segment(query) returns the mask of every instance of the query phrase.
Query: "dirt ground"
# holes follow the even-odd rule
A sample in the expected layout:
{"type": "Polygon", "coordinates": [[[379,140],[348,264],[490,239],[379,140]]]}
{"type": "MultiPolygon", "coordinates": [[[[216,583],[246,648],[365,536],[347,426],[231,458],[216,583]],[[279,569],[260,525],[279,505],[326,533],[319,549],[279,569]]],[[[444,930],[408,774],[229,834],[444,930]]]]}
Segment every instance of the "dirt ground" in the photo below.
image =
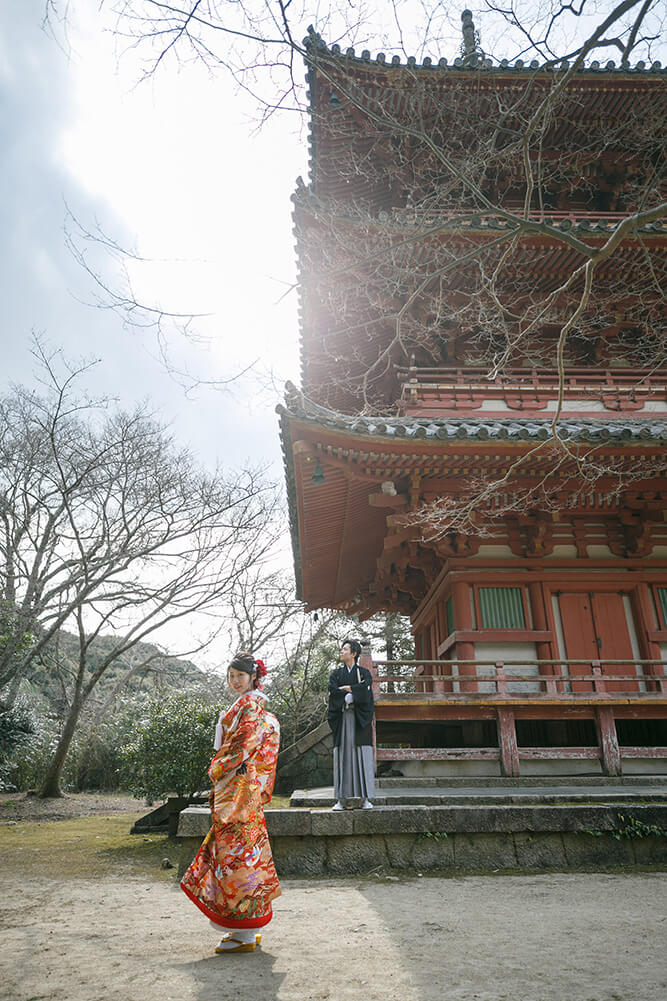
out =
{"type": "Polygon", "coordinates": [[[667,996],[667,872],[466,876],[283,881],[283,896],[275,902],[275,920],[265,929],[261,948],[250,954],[215,956],[215,930],[178,889],[174,873],[159,864],[176,850],[166,838],[129,837],[126,830],[138,814],[136,801],[129,801],[133,811],[123,814],[119,801],[104,817],[90,801],[70,805],[67,820],[25,817],[22,806],[0,804],[0,859],[3,893],[0,903],[0,997],[9,1001],[322,1001],[584,1001],[664,1001],[667,996]],[[76,817],[85,807],[88,817],[76,817]]]}

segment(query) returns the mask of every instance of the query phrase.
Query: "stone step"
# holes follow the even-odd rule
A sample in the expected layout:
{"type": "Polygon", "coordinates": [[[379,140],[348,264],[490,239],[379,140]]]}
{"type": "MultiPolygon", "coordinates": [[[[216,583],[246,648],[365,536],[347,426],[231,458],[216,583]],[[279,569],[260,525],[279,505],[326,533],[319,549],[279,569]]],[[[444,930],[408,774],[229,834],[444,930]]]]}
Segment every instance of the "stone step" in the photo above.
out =
{"type": "MultiPolygon", "coordinates": [[[[652,786],[628,788],[615,786],[599,787],[561,786],[536,787],[523,789],[508,787],[495,788],[479,787],[468,788],[430,787],[404,787],[399,788],[379,789],[373,801],[375,807],[384,806],[452,805],[517,804],[556,804],[566,802],[576,804],[619,804],[648,803],[667,804],[667,788],[652,786]]],[[[309,790],[295,790],[290,799],[290,806],[296,808],[330,808],[334,803],[333,787],[309,790]]]]}

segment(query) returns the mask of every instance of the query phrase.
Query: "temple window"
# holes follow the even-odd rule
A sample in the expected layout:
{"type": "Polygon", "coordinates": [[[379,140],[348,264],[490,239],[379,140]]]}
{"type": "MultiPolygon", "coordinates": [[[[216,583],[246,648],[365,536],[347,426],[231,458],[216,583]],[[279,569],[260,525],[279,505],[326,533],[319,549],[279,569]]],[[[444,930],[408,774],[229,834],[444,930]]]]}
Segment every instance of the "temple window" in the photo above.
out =
{"type": "Polygon", "coordinates": [[[522,587],[478,587],[477,592],[479,619],[482,628],[493,629],[526,629],[526,620],[525,599],[522,587]]]}

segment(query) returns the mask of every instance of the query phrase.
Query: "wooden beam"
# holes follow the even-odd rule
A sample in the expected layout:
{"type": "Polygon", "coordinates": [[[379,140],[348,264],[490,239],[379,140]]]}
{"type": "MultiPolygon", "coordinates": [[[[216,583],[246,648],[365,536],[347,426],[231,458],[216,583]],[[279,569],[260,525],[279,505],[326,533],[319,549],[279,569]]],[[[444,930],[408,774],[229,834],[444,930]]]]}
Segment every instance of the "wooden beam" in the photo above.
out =
{"type": "Polygon", "coordinates": [[[368,502],[371,506],[396,509],[407,508],[408,504],[408,499],[406,495],[402,494],[385,494],[381,493],[373,493],[368,496],[368,502]]]}
{"type": "Polygon", "coordinates": [[[377,748],[377,760],[391,761],[430,760],[446,761],[451,760],[498,760],[500,752],[497,748],[377,748]]]}

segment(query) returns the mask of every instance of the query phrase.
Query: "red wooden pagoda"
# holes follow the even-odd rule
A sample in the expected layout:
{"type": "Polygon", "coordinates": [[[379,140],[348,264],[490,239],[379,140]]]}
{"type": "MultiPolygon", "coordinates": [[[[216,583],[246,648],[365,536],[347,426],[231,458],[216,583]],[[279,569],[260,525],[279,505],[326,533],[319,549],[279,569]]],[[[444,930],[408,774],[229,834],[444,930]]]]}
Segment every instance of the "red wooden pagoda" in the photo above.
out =
{"type": "Polygon", "coordinates": [[[492,65],[470,40],[470,20],[466,46],[454,65],[392,61],[328,48],[315,34],[310,37],[311,181],[297,185],[295,211],[302,293],[302,391],[290,387],[280,412],[298,593],[309,608],[332,607],[366,616],[385,609],[411,616],[417,657],[412,664],[376,664],[377,757],[405,774],[482,772],[508,775],[577,772],[667,771],[667,372],[664,365],[664,195],[658,179],[657,139],[665,108],[665,76],[659,66],[559,66],[492,65]],[[596,264],[590,289],[586,290],[586,247],[614,249],[596,264]],[[549,117],[539,118],[546,98],[559,92],[549,117]]]}

